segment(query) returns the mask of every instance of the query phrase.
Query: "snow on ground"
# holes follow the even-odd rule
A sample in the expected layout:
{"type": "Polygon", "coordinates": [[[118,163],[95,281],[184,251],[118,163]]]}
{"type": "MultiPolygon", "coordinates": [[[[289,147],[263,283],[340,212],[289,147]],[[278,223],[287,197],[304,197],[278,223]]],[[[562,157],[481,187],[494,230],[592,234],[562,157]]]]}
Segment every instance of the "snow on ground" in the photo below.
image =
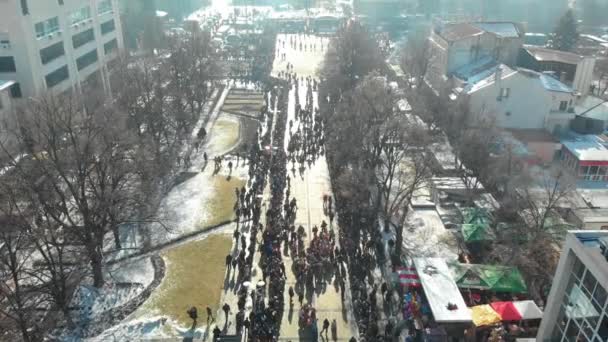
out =
{"type": "Polygon", "coordinates": [[[457,241],[453,233],[445,228],[438,213],[435,209],[418,209],[416,210],[411,210],[408,216],[408,223],[403,233],[404,237],[403,245],[404,247],[404,253],[413,258],[425,258],[441,257],[451,260],[457,259],[458,255],[458,248],[457,241]]]}

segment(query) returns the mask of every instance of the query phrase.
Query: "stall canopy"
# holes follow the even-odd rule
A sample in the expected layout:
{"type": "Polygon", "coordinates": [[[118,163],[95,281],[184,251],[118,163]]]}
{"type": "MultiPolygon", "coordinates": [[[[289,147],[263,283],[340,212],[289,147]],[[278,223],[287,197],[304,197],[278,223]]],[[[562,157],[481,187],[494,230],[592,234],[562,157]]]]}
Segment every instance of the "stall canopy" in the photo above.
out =
{"type": "Polygon", "coordinates": [[[463,236],[465,242],[470,242],[487,241],[491,240],[492,235],[489,230],[489,226],[481,224],[461,224],[461,232],[463,236]]]}
{"type": "Polygon", "coordinates": [[[495,324],[501,322],[501,317],[490,305],[484,304],[486,305],[480,305],[471,307],[471,311],[473,322],[476,326],[483,326],[495,324]]]}
{"type": "Polygon", "coordinates": [[[517,268],[505,266],[472,264],[452,263],[448,265],[459,288],[479,289],[484,290],[490,290],[498,292],[521,293],[527,292],[527,288],[521,274],[517,268]]]}
{"type": "Polygon", "coordinates": [[[499,314],[503,321],[518,321],[522,319],[522,316],[519,311],[512,302],[494,302],[489,305],[499,314]]]}
{"type": "Polygon", "coordinates": [[[461,227],[461,231],[464,239],[467,242],[485,241],[492,240],[494,235],[491,233],[490,224],[492,220],[491,216],[488,210],[484,208],[478,208],[474,207],[472,208],[460,208],[460,212],[463,219],[461,227]]]}
{"type": "Polygon", "coordinates": [[[437,323],[470,323],[472,320],[470,309],[467,307],[447,265],[445,259],[437,258],[414,258],[414,263],[434,318],[437,323]]]}
{"type": "Polygon", "coordinates": [[[419,277],[416,271],[415,267],[412,266],[408,267],[398,267],[396,270],[398,281],[401,285],[406,286],[416,287],[420,287],[421,285],[419,277]]]}
{"type": "Polygon", "coordinates": [[[523,301],[514,301],[513,304],[520,314],[524,320],[542,319],[543,313],[537,305],[531,300],[525,300],[523,301]]]}

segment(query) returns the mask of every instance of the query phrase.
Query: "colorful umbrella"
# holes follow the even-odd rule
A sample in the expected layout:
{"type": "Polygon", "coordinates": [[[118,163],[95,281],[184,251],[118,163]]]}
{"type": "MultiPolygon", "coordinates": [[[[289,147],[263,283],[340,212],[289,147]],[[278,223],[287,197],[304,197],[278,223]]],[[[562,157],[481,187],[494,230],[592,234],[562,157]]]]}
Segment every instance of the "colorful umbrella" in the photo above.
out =
{"type": "Polygon", "coordinates": [[[473,322],[476,326],[484,326],[496,324],[501,322],[501,318],[497,312],[489,305],[485,304],[486,305],[481,305],[470,307],[471,311],[473,322]]]}
{"type": "Polygon", "coordinates": [[[518,310],[512,302],[507,301],[503,302],[494,302],[489,305],[499,314],[503,321],[518,321],[522,319],[522,316],[518,310]]]}

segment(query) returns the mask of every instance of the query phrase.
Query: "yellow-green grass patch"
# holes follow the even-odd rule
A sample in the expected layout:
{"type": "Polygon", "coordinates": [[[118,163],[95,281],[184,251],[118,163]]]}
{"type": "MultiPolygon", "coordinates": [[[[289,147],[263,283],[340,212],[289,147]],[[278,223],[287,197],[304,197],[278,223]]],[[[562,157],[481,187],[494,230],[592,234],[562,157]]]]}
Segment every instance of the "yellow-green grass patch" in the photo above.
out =
{"type": "Polygon", "coordinates": [[[232,177],[228,181],[225,175],[219,175],[213,176],[212,183],[212,189],[213,193],[209,201],[200,209],[205,211],[207,215],[204,220],[199,223],[197,228],[201,230],[235,218],[234,209],[234,204],[236,200],[235,188],[240,188],[245,185],[245,181],[236,177],[232,177]]]}
{"type": "Polygon", "coordinates": [[[210,306],[214,313],[218,310],[225,273],[225,256],[230,252],[232,240],[230,236],[224,235],[212,235],[203,240],[190,242],[171,249],[162,254],[167,266],[165,277],[158,288],[153,292],[151,296],[137,312],[144,314],[150,312],[167,316],[188,327],[192,322],[186,311],[193,306],[197,307],[199,315],[199,322],[203,322],[206,318],[205,307],[210,306]]]}

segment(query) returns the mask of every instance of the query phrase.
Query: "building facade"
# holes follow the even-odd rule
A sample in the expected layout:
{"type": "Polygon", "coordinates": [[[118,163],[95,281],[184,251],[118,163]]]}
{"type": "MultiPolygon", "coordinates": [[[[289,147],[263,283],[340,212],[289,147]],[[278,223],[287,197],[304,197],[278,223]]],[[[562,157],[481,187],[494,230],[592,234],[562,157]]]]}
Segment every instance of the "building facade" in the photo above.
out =
{"type": "Polygon", "coordinates": [[[592,83],[595,64],[595,57],[588,57],[569,52],[554,50],[536,46],[525,46],[520,52],[518,63],[519,66],[541,72],[551,72],[563,82],[571,86],[576,93],[583,96],[588,94],[592,83]]]}
{"type": "Polygon", "coordinates": [[[552,285],[537,338],[539,342],[587,341],[598,342],[608,340],[608,308],[607,304],[608,292],[608,232],[600,230],[589,230],[587,231],[572,231],[567,234],[560,259],[552,285]]]}
{"type": "Polygon", "coordinates": [[[123,49],[123,37],[117,2],[113,0],[4,0],[0,2],[0,79],[14,80],[13,93],[25,97],[41,95],[47,92],[59,93],[70,89],[81,92],[84,81],[96,75],[106,93],[110,91],[107,73],[107,63],[117,57],[119,51],[123,49]]]}

